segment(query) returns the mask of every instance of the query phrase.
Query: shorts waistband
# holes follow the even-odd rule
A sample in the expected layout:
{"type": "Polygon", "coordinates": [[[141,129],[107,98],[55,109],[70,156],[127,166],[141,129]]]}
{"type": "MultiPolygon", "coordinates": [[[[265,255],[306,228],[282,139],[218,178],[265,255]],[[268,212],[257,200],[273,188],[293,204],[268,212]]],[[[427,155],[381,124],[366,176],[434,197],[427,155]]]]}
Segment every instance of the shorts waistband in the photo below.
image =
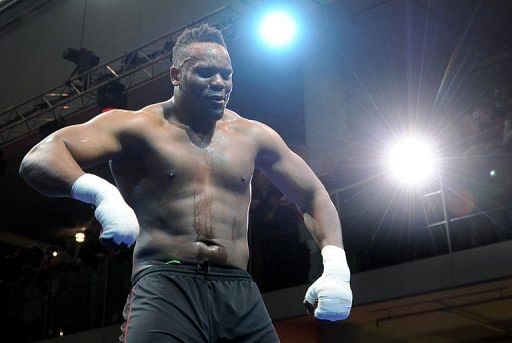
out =
{"type": "Polygon", "coordinates": [[[169,272],[182,275],[205,277],[214,280],[252,280],[251,275],[246,271],[238,269],[221,267],[215,266],[211,266],[207,263],[203,263],[201,264],[161,264],[153,265],[142,270],[132,277],[132,285],[134,285],[145,275],[155,272],[169,272]]]}

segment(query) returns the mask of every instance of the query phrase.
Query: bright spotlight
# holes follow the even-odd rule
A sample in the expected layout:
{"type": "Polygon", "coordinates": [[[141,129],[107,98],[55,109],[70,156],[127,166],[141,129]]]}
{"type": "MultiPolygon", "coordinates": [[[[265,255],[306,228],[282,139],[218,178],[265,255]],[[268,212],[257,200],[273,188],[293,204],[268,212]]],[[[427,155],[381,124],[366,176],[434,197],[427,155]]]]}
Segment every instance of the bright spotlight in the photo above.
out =
{"type": "Polygon", "coordinates": [[[260,23],[259,30],[261,36],[265,43],[272,47],[283,47],[289,44],[295,37],[297,28],[294,18],[288,13],[282,10],[275,10],[264,15],[260,23]]]}
{"type": "Polygon", "coordinates": [[[81,232],[77,232],[76,234],[75,232],[75,241],[79,243],[83,243],[85,240],[85,233],[81,232]]]}
{"type": "Polygon", "coordinates": [[[436,166],[436,162],[432,148],[427,142],[414,138],[408,138],[395,144],[392,148],[389,155],[388,166],[392,174],[401,182],[410,185],[422,183],[428,179],[433,173],[436,166]]]}

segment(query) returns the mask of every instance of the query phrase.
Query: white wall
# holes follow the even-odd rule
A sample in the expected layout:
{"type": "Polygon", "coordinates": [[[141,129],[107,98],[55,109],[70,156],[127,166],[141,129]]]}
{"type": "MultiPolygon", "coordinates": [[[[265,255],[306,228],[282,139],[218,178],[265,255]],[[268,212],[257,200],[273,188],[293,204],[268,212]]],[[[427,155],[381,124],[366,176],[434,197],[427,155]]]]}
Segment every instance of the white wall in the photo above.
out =
{"type": "MultiPolygon", "coordinates": [[[[82,22],[85,0],[59,0],[52,2],[34,15],[8,27],[0,32],[0,112],[6,109],[63,83],[74,69],[74,64],[61,58],[63,50],[68,47],[80,48],[82,22]]],[[[219,0],[87,0],[87,8],[83,46],[100,57],[100,64],[108,61],[149,42],[177,28],[203,16],[233,1],[219,0]]]]}

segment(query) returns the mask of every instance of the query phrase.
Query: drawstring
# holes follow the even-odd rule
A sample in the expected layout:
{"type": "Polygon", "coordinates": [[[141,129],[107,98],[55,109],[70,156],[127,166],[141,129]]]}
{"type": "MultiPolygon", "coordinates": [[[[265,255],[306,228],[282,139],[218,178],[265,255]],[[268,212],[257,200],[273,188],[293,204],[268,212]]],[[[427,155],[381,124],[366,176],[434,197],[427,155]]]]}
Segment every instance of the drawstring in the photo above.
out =
{"type": "Polygon", "coordinates": [[[204,279],[207,280],[209,280],[210,266],[208,260],[206,260],[201,264],[197,264],[196,271],[198,273],[200,273],[204,275],[204,279]]]}

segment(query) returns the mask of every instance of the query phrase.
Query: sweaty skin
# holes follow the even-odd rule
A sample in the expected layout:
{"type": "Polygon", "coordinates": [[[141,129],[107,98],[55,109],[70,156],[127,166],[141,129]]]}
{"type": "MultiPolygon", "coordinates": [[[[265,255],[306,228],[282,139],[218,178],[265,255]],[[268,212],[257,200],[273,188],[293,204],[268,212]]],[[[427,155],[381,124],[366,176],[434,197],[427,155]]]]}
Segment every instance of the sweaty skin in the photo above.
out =
{"type": "Polygon", "coordinates": [[[210,142],[205,147],[189,137],[188,129],[165,118],[164,104],[157,104],[144,109],[139,115],[149,119],[133,146],[134,151],[123,158],[111,160],[111,170],[124,197],[137,214],[141,228],[134,254],[136,265],[151,264],[155,261],[165,261],[176,259],[186,262],[200,262],[207,259],[212,264],[229,266],[245,269],[248,257],[247,233],[248,211],[251,195],[249,182],[254,170],[257,151],[248,136],[254,124],[226,109],[222,120],[218,121],[210,142]]]}
{"type": "Polygon", "coordinates": [[[291,151],[277,133],[264,124],[246,119],[225,108],[232,90],[231,63],[226,48],[215,43],[191,43],[189,47],[190,56],[182,65],[171,67],[171,78],[174,88],[174,96],[165,102],[154,104],[137,111],[114,110],[100,115],[84,124],[67,127],[53,134],[32,149],[22,162],[20,173],[33,188],[48,196],[69,196],[72,183],[85,172],[83,168],[109,161],[117,186],[127,202],[134,210],[140,223],[140,234],[134,249],[134,274],[151,265],[174,260],[191,263],[200,263],[206,260],[215,265],[246,269],[249,253],[247,238],[248,214],[251,196],[251,180],[255,167],[264,172],[303,213],[306,225],[320,246],[331,245],[342,246],[340,224],[338,215],[323,186],[303,160],[291,151]]]}

